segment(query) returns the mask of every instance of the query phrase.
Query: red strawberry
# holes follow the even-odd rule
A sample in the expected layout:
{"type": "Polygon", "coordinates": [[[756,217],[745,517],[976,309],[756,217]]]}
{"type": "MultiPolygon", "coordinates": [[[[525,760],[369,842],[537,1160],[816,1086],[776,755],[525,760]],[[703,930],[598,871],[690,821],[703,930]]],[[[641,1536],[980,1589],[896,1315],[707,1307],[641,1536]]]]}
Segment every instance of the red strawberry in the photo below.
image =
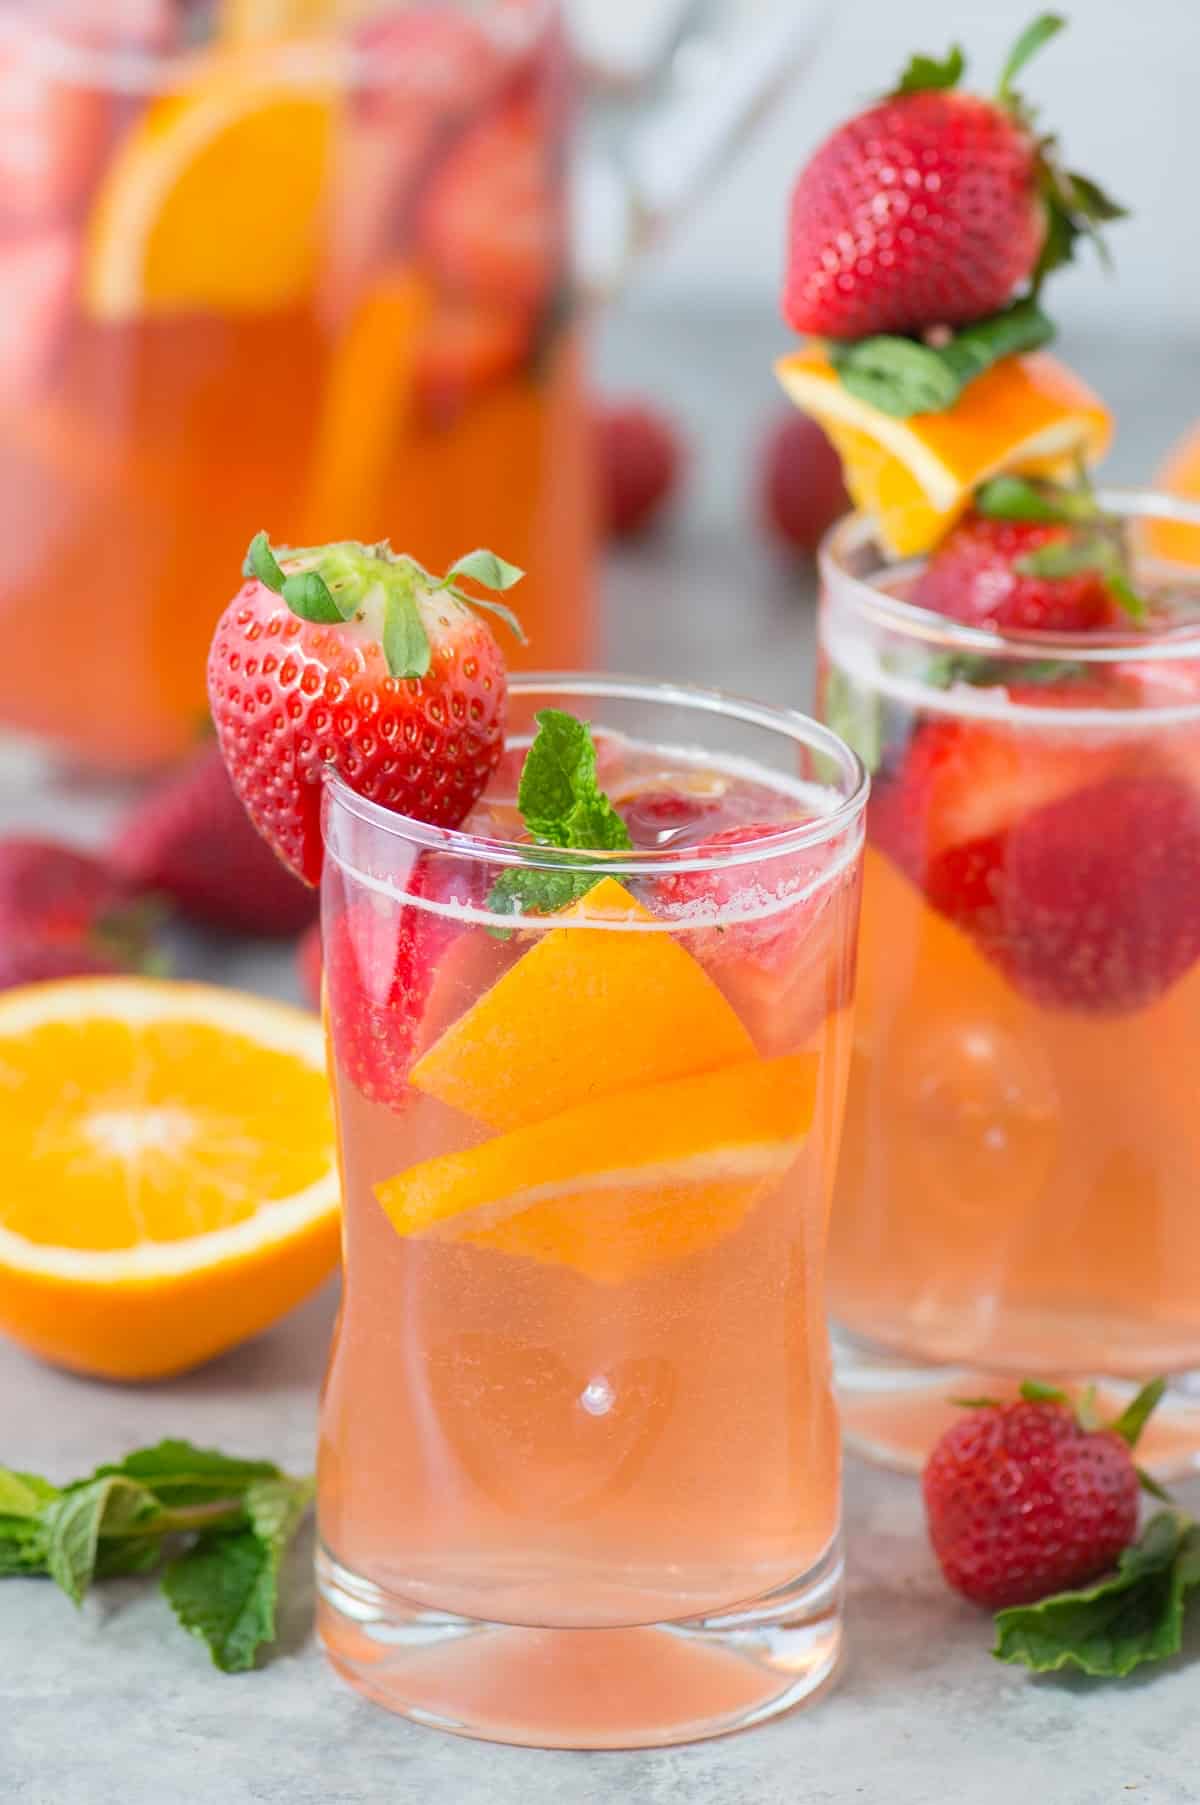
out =
{"type": "Polygon", "coordinates": [[[1004,834],[956,848],[930,872],[929,885],[934,904],[962,919],[1021,991],[1048,1007],[1106,1013],[1136,1010],[1155,1001],[1200,958],[1200,793],[1171,775],[1149,773],[1117,775],[1033,811],[1004,834]]]}
{"type": "MultiPolygon", "coordinates": [[[[917,883],[924,883],[933,864],[950,849],[998,835],[1042,805],[1073,795],[1116,769],[1124,757],[1121,741],[1064,731],[1040,733],[1024,723],[1009,725],[947,715],[927,717],[917,728],[897,769],[877,776],[868,817],[869,838],[917,883]]],[[[1048,711],[1065,704],[1068,692],[1061,686],[1013,686],[1008,693],[1013,702],[1025,706],[1045,705],[1048,711]]],[[[1114,705],[1114,692],[1072,682],[1069,691],[1070,706],[1114,705]]]]}
{"type": "Polygon", "coordinates": [[[759,479],[762,515],[768,530],[788,545],[810,554],[815,552],[827,529],[850,508],[839,456],[819,424],[794,409],[774,424],[761,449],[759,479]]]}
{"type": "Polygon", "coordinates": [[[1019,1400],[974,1408],[940,1438],[924,1467],[923,1490],[931,1543],[948,1583],[976,1603],[995,1609],[1033,1602],[1055,1592],[1084,1584],[1111,1569],[1137,1533],[1139,1478],[1130,1447],[1162,1387],[1157,1383],[1147,1388],[1118,1424],[1098,1430],[1085,1427],[1060,1393],[1029,1385],[1019,1400]]]}
{"type": "Polygon", "coordinates": [[[306,1000],[315,1008],[320,1007],[322,993],[323,965],[321,927],[319,922],[314,922],[299,939],[296,949],[296,968],[302,992],[306,1000]]]}
{"type": "MultiPolygon", "coordinates": [[[[804,910],[782,908],[766,914],[769,905],[798,891],[817,871],[820,855],[799,853],[703,871],[667,874],[655,880],[654,899],[663,913],[696,920],[695,952],[704,964],[717,967],[751,955],[762,964],[781,964],[802,925],[804,910]],[[704,924],[726,910],[751,917],[725,926],[720,934],[704,924]]],[[[790,824],[758,822],[724,828],[682,851],[681,857],[701,858],[780,834],[790,824]]]]}
{"type": "Polygon", "coordinates": [[[1071,548],[1086,556],[1089,529],[1027,520],[993,519],[972,510],[950,531],[918,576],[907,598],[920,606],[973,626],[1060,632],[1085,631],[1119,626],[1125,618],[1105,570],[1099,564],[1058,575],[1044,575],[1022,570],[1020,565],[1047,546],[1071,548]]]}
{"type": "Polygon", "coordinates": [[[595,435],[602,522],[613,536],[632,536],[642,531],[656,518],[678,488],[684,461],[680,432],[665,414],[641,401],[603,403],[596,408],[595,435]]]}
{"type": "Polygon", "coordinates": [[[1055,166],[1051,143],[1038,133],[1010,85],[1019,68],[1051,33],[1043,24],[1024,35],[1009,58],[995,99],[952,91],[964,68],[961,53],[954,51],[944,64],[916,57],[896,92],[839,127],[802,170],[792,196],[784,312],[794,330],[841,339],[965,324],[999,310],[1040,264],[1062,261],[1088,220],[1115,217],[1117,210],[1095,188],[1055,166]]]}
{"type": "Polygon", "coordinates": [[[242,934],[288,937],[300,931],[316,914],[317,898],[274,854],[253,827],[229,779],[220,751],[214,746],[203,751],[181,771],[165,779],[136,804],[118,830],[110,854],[113,869],[135,890],[162,893],[186,915],[213,927],[242,934]]]}
{"type": "Polygon", "coordinates": [[[148,921],[128,889],[105,862],[86,852],[37,838],[14,838],[0,841],[0,988],[52,978],[136,969],[145,964],[149,948],[148,921]]]}
{"type": "Polygon", "coordinates": [[[528,356],[536,323],[534,314],[482,304],[463,297],[445,297],[436,308],[421,335],[415,374],[416,393],[425,412],[437,420],[456,413],[471,397],[519,369],[528,356]]]}
{"type": "Polygon", "coordinates": [[[281,569],[260,533],[246,566],[258,573],[229,605],[217,625],[208,660],[209,696],[221,750],[233,784],[256,827],[293,870],[314,884],[323,865],[319,818],[322,775],[332,769],[360,796],[443,827],[462,823],[498,763],[503,745],[507,683],[500,647],[472,606],[499,607],[467,596],[457,584],[461,576],[505,588],[521,574],[482,551],[460,561],[445,579],[434,579],[410,558],[348,541],[287,558],[281,569]]]}
{"type": "Polygon", "coordinates": [[[552,286],[563,256],[563,213],[546,124],[536,98],[522,91],[484,115],[468,128],[436,168],[417,210],[416,239],[445,288],[525,314],[542,303],[552,286]]]}
{"type": "MultiPolygon", "coordinates": [[[[478,995],[517,951],[492,937],[483,925],[467,923],[441,912],[373,894],[355,893],[326,929],[323,950],[330,1033],[338,1067],[370,1101],[397,1110],[409,1099],[408,1073],[417,1057],[478,995]]],[[[482,905],[487,889],[486,874],[464,866],[447,870],[448,861],[420,856],[409,877],[407,893],[439,904],[482,905]]]]}

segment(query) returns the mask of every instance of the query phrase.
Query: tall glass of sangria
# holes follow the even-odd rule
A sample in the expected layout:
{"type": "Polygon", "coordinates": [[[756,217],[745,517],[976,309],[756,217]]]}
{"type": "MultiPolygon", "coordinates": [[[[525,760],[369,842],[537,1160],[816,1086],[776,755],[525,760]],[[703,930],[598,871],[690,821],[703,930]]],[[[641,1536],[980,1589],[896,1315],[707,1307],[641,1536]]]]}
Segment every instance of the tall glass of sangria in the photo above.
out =
{"type": "MultiPolygon", "coordinates": [[[[1121,1388],[1163,1371],[1174,1379],[1146,1457],[1161,1469],[1193,1463],[1200,1447],[1200,901],[1200,570],[1151,557],[1166,498],[1117,495],[1071,545],[1045,546],[1003,570],[996,557],[1068,528],[1021,526],[974,520],[928,562],[885,565],[868,522],[856,517],[832,531],[822,554],[821,705],[872,766],[857,1025],[830,1249],[830,1295],[842,1360],[844,1422],[852,1439],[898,1463],[918,1466],[958,1394],[997,1391],[1029,1374],[1121,1388]],[[975,601],[989,614],[1061,615],[1059,630],[969,625],[975,601]],[[1143,617],[1109,609],[1100,582],[1143,617]],[[1067,610],[1082,630],[1060,630],[1067,610]]],[[[1089,519],[1098,503],[1021,484],[1016,499],[1036,522],[1055,506],[1089,519]]]]}
{"type": "Polygon", "coordinates": [[[532,572],[523,602],[526,629],[540,661],[586,664],[593,645],[588,432],[566,244],[567,65],[552,0],[487,0],[481,5],[338,5],[337,0],[46,0],[0,0],[0,525],[9,553],[0,572],[0,618],[21,650],[0,669],[0,719],[100,768],[142,768],[185,749],[204,719],[204,658],[218,596],[256,523],[299,545],[346,531],[405,542],[437,569],[474,537],[503,544],[532,572]]]}
{"type": "Polygon", "coordinates": [[[345,1194],[345,1295],[322,1404],[319,1468],[319,1629],[336,1668],[373,1699],[431,1725],[501,1741],[547,1746],[646,1746],[713,1734],[768,1716],[812,1692],[832,1669],[839,1647],[839,1456],[823,1308],[826,1219],[847,1065],[865,778],[857,759],[815,722],[704,692],[596,678],[520,678],[511,683],[508,753],[463,830],[443,832],[378,808],[336,781],[326,786],[323,908],[327,1009],[345,1194]],[[538,785],[554,787],[541,756],[554,732],[567,734],[554,759],[606,823],[605,852],[534,844],[538,785]]]}

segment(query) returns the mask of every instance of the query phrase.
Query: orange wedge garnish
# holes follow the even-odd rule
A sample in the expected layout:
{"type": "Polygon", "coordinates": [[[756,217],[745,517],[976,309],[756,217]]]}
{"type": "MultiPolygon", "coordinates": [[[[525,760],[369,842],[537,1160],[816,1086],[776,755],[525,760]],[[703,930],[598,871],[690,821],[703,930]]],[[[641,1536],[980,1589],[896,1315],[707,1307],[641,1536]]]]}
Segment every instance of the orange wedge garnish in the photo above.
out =
{"type": "MultiPolygon", "coordinates": [[[[1170,494],[1200,502],[1200,427],[1194,427],[1173,450],[1158,473],[1156,486],[1170,494]]],[[[1141,528],[1142,542],[1153,555],[1171,561],[1200,567],[1200,527],[1164,521],[1147,520],[1141,528]]]]}
{"type": "Polygon", "coordinates": [[[999,472],[1058,475],[1080,456],[1091,464],[1105,451],[1111,432],[1111,418],[1100,399],[1062,363],[1042,352],[1006,357],[967,385],[955,403],[945,411],[899,418],[884,413],[844,388],[821,345],[814,344],[777,361],[777,375],[793,402],[820,422],[842,457],[847,488],[857,506],[874,520],[883,546],[896,557],[916,556],[932,548],[969,504],[974,489],[999,472]]]}
{"type": "Polygon", "coordinates": [[[725,1069],[600,1097],[467,1150],[422,1162],[377,1187],[375,1192],[399,1234],[460,1241],[571,1268],[599,1281],[618,1282],[709,1248],[732,1232],[769,1187],[780,1180],[798,1152],[812,1122],[818,1060],[800,1053],[771,1060],[747,1060],[725,1069]]]}
{"type": "Polygon", "coordinates": [[[755,1050],[749,1034],[712,980],[668,932],[643,926],[655,919],[614,879],[604,879],[561,917],[575,924],[592,919],[617,924],[593,929],[576,925],[550,929],[415,1064],[409,1076],[412,1086],[497,1129],[516,1129],[583,1102],[748,1059],[755,1050]]]}
{"type": "Polygon", "coordinates": [[[69,981],[10,991],[0,998],[0,1133],[5,1175],[0,1194],[0,1328],[37,1354],[85,1373],[144,1380],[181,1371],[263,1329],[312,1290],[337,1262],[338,1186],[321,1028],[314,1016],[229,990],[130,978],[69,981]]]}

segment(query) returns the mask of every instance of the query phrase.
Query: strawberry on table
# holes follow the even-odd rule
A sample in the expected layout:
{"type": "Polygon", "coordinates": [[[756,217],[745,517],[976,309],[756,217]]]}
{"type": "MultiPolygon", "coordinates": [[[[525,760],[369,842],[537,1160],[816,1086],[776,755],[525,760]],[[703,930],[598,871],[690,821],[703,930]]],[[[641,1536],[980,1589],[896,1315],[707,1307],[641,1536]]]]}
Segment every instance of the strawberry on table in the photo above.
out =
{"type": "Polygon", "coordinates": [[[674,422],[657,407],[639,400],[599,402],[594,413],[595,454],[600,491],[600,519],[611,536],[622,537],[638,535],[657,519],[678,488],[684,464],[683,440],[674,422]]]}
{"type": "Polygon", "coordinates": [[[74,975],[97,975],[144,968],[151,950],[150,918],[124,880],[105,861],[86,851],[34,836],[0,840],[0,989],[74,975]]]}
{"type": "Polygon", "coordinates": [[[133,890],[162,894],[183,913],[204,924],[229,932],[272,937],[291,937],[315,918],[316,895],[284,866],[253,827],[231,783],[220,751],[214,746],[205,749],[182,770],[162,780],[136,803],[118,829],[109,854],[112,867],[133,890]]]}
{"type": "Polygon", "coordinates": [[[765,526],[779,541],[795,549],[812,555],[828,529],[851,508],[837,451],[818,423],[808,416],[792,410],[775,423],[761,445],[759,468],[760,507],[765,526]]]}
{"type": "Polygon", "coordinates": [[[1064,169],[1012,85],[1023,64],[1064,22],[1044,14],[1023,33],[1006,64],[996,94],[990,98],[957,90],[966,64],[957,47],[941,63],[925,55],[913,58],[896,91],[839,127],[806,165],[793,189],[784,312],[794,330],[845,340],[968,324],[1000,311],[1018,287],[1068,259],[1076,236],[1120,211],[1090,182],[1064,169]]]}
{"type": "Polygon", "coordinates": [[[1164,1386],[1155,1380],[1140,1393],[1119,1420],[1106,1428],[1091,1425],[1087,1410],[1076,1411],[1062,1391],[1032,1382],[1022,1386],[1020,1398],[1004,1403],[981,1400],[941,1437],[928,1458],[923,1475],[923,1495],[931,1543],[948,1584],[974,1602],[996,1609],[1026,1604],[1092,1580],[1112,1569],[1137,1532],[1140,1480],[1132,1449],[1164,1386]]]}
{"type": "Polygon", "coordinates": [[[503,605],[465,592],[462,580],[499,591],[509,588],[522,574],[490,552],[471,553],[437,579],[410,557],[350,541],[274,556],[265,534],[258,534],[247,558],[248,581],[218,621],[208,660],[209,697],[220,747],[234,787],[260,833],[298,875],[315,884],[321,872],[320,789],[327,768],[365,798],[438,826],[456,827],[465,819],[497,765],[503,745],[508,680],[498,643],[477,609],[496,611],[519,633],[515,619],[503,605]]]}

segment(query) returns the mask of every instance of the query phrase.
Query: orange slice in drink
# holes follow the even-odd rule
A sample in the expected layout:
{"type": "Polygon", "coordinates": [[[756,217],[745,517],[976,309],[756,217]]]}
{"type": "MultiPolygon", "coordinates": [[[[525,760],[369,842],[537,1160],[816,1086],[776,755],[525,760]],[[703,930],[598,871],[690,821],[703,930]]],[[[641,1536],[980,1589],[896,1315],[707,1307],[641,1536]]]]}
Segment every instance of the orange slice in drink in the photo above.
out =
{"type": "Polygon", "coordinates": [[[352,22],[356,14],[366,10],[366,0],[223,0],[218,13],[218,37],[226,43],[240,44],[289,38],[352,22]]]}
{"type": "Polygon", "coordinates": [[[1043,352],[1005,358],[967,385],[950,409],[901,419],[881,412],[843,387],[821,345],[814,344],[777,362],[778,378],[793,401],[821,424],[842,456],[846,485],[856,505],[873,518],[885,549],[900,558],[928,552],[966,508],[976,487],[1001,471],[1054,475],[1080,457],[1092,463],[1105,451],[1111,434],[1111,419],[1101,400],[1065,366],[1043,352]]]}
{"type": "Polygon", "coordinates": [[[572,1268],[595,1280],[616,1283],[708,1248],[732,1233],[768,1187],[782,1178],[803,1144],[812,1120],[818,1060],[801,1054],[740,1064],[615,1095],[596,1097],[553,1117],[460,1152],[429,1160],[376,1187],[376,1193],[398,1233],[459,1241],[572,1268]]]}
{"type": "Polygon", "coordinates": [[[274,79],[260,58],[213,54],[184,90],[155,98],[123,141],[109,168],[89,223],[83,281],[84,304],[94,316],[109,320],[199,309],[227,312],[263,311],[287,305],[303,295],[313,279],[331,133],[332,97],[328,90],[274,79]]]}
{"type": "Polygon", "coordinates": [[[556,1114],[574,1104],[747,1059],[755,1052],[750,1036],[715,984],[670,934],[652,926],[655,918],[613,879],[604,879],[560,918],[573,924],[543,931],[534,946],[434,1043],[410,1071],[412,1086],[498,1129],[514,1129],[556,1114]],[[590,919],[611,924],[595,928],[577,925],[590,919]]]}
{"type": "Polygon", "coordinates": [[[0,1192],[0,1329],[37,1354],[78,1371],[121,1379],[149,1379],[184,1370],[262,1330],[312,1290],[337,1263],[338,1187],[321,1024],[306,1013],[224,989],[132,979],[72,980],[11,991],[0,997],[0,1132],[5,1177],[0,1192]]]}

